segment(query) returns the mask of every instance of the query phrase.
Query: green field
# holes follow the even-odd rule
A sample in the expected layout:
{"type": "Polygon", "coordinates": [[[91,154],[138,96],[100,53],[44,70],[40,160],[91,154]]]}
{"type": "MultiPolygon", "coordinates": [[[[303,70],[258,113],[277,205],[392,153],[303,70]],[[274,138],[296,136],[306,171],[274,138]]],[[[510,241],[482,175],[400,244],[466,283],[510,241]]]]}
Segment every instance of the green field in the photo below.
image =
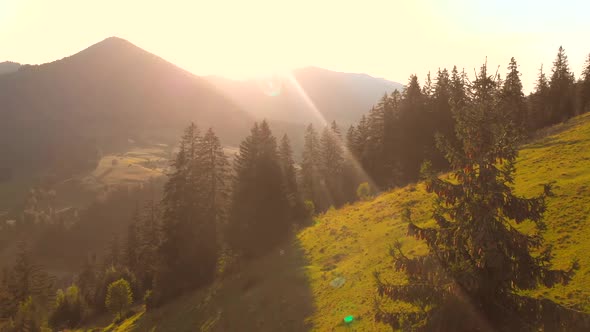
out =
{"type": "MultiPolygon", "coordinates": [[[[107,330],[122,331],[300,331],[309,329],[320,331],[388,331],[388,327],[374,323],[372,315],[375,292],[372,271],[381,271],[384,279],[403,283],[403,275],[392,272],[388,249],[395,240],[401,240],[405,251],[414,254],[424,254],[425,245],[404,236],[407,226],[401,222],[401,212],[408,206],[412,211],[412,218],[418,223],[430,223],[432,196],[426,193],[422,183],[388,191],[369,201],[361,202],[328,212],[316,218],[314,225],[300,231],[292,241],[261,258],[242,267],[240,272],[217,282],[210,287],[187,295],[157,310],[139,313],[119,326],[110,326],[107,330]],[[356,319],[351,325],[345,325],[342,318],[352,314],[356,319]],[[334,278],[344,278],[344,284],[339,287],[330,286],[334,278]]],[[[570,284],[550,289],[538,289],[529,295],[547,297],[565,305],[590,312],[590,198],[590,113],[551,129],[522,148],[517,166],[516,189],[519,194],[530,196],[541,193],[543,183],[554,181],[554,196],[548,200],[546,239],[554,246],[554,266],[567,268],[574,257],[579,258],[581,267],[570,284]]],[[[525,230],[532,225],[521,225],[525,230]]]]}

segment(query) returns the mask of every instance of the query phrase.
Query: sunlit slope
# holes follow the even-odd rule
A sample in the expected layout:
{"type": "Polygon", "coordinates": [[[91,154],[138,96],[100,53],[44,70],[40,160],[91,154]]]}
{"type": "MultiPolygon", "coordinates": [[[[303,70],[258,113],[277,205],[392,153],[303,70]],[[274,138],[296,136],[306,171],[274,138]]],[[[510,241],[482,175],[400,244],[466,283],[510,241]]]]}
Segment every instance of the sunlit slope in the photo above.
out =
{"type": "MultiPolygon", "coordinates": [[[[419,223],[430,223],[432,196],[426,193],[423,184],[417,184],[385,193],[370,201],[362,202],[331,211],[317,218],[315,224],[301,231],[282,256],[278,250],[244,267],[241,274],[220,282],[209,289],[197,292],[153,312],[145,313],[123,326],[120,331],[148,331],[155,327],[155,331],[300,331],[308,327],[318,331],[387,331],[388,327],[373,323],[372,311],[375,293],[372,271],[381,271],[384,279],[403,281],[403,275],[392,272],[388,249],[395,240],[400,240],[406,253],[420,254],[426,251],[425,245],[405,237],[407,225],[401,222],[401,213],[406,206],[412,210],[412,219],[419,223]],[[356,320],[349,326],[344,326],[343,317],[353,315],[356,320]]],[[[568,306],[576,306],[590,312],[590,210],[590,113],[548,130],[545,136],[522,148],[517,166],[516,188],[519,195],[535,195],[541,192],[543,183],[554,181],[554,197],[549,198],[546,219],[548,226],[547,239],[555,248],[555,266],[567,267],[574,256],[580,260],[581,268],[569,285],[533,292],[533,296],[545,296],[568,306]]]]}

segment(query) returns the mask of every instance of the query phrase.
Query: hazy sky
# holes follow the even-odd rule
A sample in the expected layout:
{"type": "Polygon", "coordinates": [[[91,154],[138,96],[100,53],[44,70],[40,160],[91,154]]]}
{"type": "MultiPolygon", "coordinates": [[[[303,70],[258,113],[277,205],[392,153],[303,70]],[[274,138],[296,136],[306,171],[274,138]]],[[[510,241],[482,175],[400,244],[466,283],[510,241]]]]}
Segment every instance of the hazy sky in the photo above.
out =
{"type": "Polygon", "coordinates": [[[539,67],[543,62],[548,73],[559,45],[565,47],[572,68],[577,77],[590,50],[590,1],[499,0],[477,1],[472,0],[340,1],[316,0],[271,1],[255,0],[160,1],[142,0],[0,0],[0,61],[9,60],[25,63],[45,63],[73,54],[109,36],[119,36],[198,75],[214,74],[234,78],[242,78],[290,68],[312,65],[339,71],[361,72],[405,83],[410,74],[417,73],[422,82],[428,70],[435,72],[439,67],[463,67],[471,73],[488,57],[488,62],[493,68],[500,64],[502,74],[511,56],[516,57],[523,74],[522,79],[528,91],[533,85],[539,67]]]}

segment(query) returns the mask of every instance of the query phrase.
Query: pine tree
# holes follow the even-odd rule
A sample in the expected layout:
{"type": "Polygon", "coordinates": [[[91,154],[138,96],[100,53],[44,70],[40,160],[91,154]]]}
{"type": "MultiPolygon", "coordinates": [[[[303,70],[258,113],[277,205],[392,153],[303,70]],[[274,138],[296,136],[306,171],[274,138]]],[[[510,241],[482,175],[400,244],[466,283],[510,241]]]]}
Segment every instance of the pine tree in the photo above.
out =
{"type": "Polygon", "coordinates": [[[180,149],[171,165],[173,170],[165,186],[164,191],[162,218],[162,240],[159,247],[159,251],[163,265],[159,270],[161,283],[159,287],[166,287],[170,289],[160,289],[157,297],[163,299],[177,294],[185,290],[197,287],[210,282],[213,278],[216,271],[217,253],[216,214],[219,195],[212,195],[213,191],[217,191],[223,189],[218,180],[218,174],[217,163],[224,162],[219,158],[220,149],[219,142],[211,130],[207,135],[207,139],[203,138],[195,124],[191,124],[185,130],[180,142],[180,149]],[[173,275],[176,282],[168,282],[163,280],[171,280],[173,275]]]}
{"type": "Polygon", "coordinates": [[[513,129],[520,134],[525,134],[525,127],[528,123],[526,115],[527,110],[523,91],[517,64],[515,59],[512,56],[508,68],[508,72],[500,93],[500,104],[501,114],[506,117],[508,122],[510,122],[513,129]]]}
{"type": "Polygon", "coordinates": [[[586,61],[585,66],[582,72],[581,79],[579,86],[580,86],[579,91],[579,100],[580,100],[579,104],[580,112],[583,113],[590,111],[590,54],[589,54],[586,61]]]}
{"type": "Polygon", "coordinates": [[[344,170],[344,155],[342,138],[338,126],[334,120],[329,127],[325,127],[320,138],[320,165],[319,169],[322,181],[323,196],[326,202],[322,204],[324,208],[332,205],[337,206],[343,203],[344,199],[342,195],[343,187],[342,179],[344,170]]]}
{"type": "Polygon", "coordinates": [[[296,219],[303,217],[303,205],[297,183],[295,165],[293,158],[293,153],[288,136],[285,134],[282,138],[278,152],[284,188],[290,208],[290,218],[296,219]]]}
{"type": "MultiPolygon", "coordinates": [[[[198,161],[201,174],[201,179],[200,184],[203,203],[207,214],[206,218],[210,219],[212,225],[217,225],[222,222],[225,216],[228,199],[228,186],[227,179],[229,175],[229,161],[218,138],[211,128],[210,128],[204,136],[200,145],[198,161]]],[[[215,229],[210,231],[216,231],[215,229]]]]}
{"type": "Polygon", "coordinates": [[[136,208],[133,215],[132,220],[129,224],[127,229],[127,233],[125,245],[123,255],[123,262],[131,271],[135,273],[137,272],[138,264],[139,237],[139,227],[140,219],[139,212],[138,208],[136,208]]]}
{"type": "Polygon", "coordinates": [[[149,200],[145,204],[142,214],[140,217],[141,225],[139,228],[139,235],[138,264],[137,268],[134,272],[140,284],[140,288],[144,290],[152,289],[157,270],[159,249],[161,245],[160,224],[160,216],[161,212],[158,205],[153,200],[149,200]]]}
{"type": "MultiPolygon", "coordinates": [[[[453,83],[450,78],[447,69],[438,69],[430,110],[431,126],[430,130],[434,135],[432,140],[432,144],[428,145],[429,149],[427,153],[427,158],[431,160],[434,168],[441,170],[448,168],[448,164],[445,159],[443,154],[437,149],[434,143],[438,134],[447,137],[452,135],[454,131],[454,122],[451,108],[453,93],[453,83]]],[[[458,85],[456,94],[460,95],[462,90],[460,81],[455,83],[458,85]]],[[[452,76],[457,75],[455,67],[452,76]]]]}
{"type": "Polygon", "coordinates": [[[400,241],[391,250],[395,269],[406,272],[408,284],[398,285],[385,282],[375,273],[379,296],[414,303],[418,310],[411,312],[390,312],[377,305],[376,319],[397,329],[427,331],[473,331],[477,330],[524,331],[538,330],[534,323],[540,322],[545,331],[556,331],[559,327],[549,323],[567,324],[563,319],[574,313],[561,309],[551,301],[540,301],[517,294],[519,290],[533,289],[540,284],[550,286],[570,279],[576,264],[569,271],[553,270],[550,266],[551,250],[544,245],[541,233],[545,228],[542,218],[550,188],[546,186],[544,192],[537,197],[527,198],[516,196],[513,192],[514,165],[517,155],[517,140],[499,109],[498,82],[489,75],[484,64],[472,87],[472,100],[463,108],[454,110],[457,118],[457,137],[462,143],[459,149],[443,145],[453,170],[453,180],[440,179],[426,167],[425,171],[427,191],[437,194],[433,217],[439,227],[419,227],[410,221],[407,234],[425,242],[430,252],[425,256],[411,257],[404,255],[400,241]],[[527,235],[513,227],[527,220],[536,225],[537,233],[527,235]]]}
{"type": "Polygon", "coordinates": [[[416,75],[411,75],[408,83],[403,93],[400,109],[400,116],[399,120],[400,136],[397,146],[399,153],[399,159],[401,163],[401,169],[406,181],[412,181],[418,178],[420,166],[425,157],[424,153],[433,136],[424,133],[428,127],[429,120],[425,111],[424,97],[421,91],[419,83],[416,75]]]}
{"type": "Polygon", "coordinates": [[[315,206],[319,208],[321,198],[320,169],[320,143],[318,135],[312,124],[309,124],[306,129],[304,140],[304,145],[302,155],[301,171],[302,177],[302,193],[304,198],[313,202],[315,206]]]}
{"type": "Polygon", "coordinates": [[[454,66],[451,75],[450,85],[451,95],[451,104],[453,109],[460,109],[466,105],[467,99],[467,93],[466,89],[467,79],[465,72],[463,71],[459,73],[456,66],[454,66]]]}
{"type": "Polygon", "coordinates": [[[200,178],[198,183],[199,199],[202,206],[202,220],[195,231],[198,237],[199,245],[197,249],[200,253],[200,263],[199,272],[202,274],[201,279],[206,280],[212,280],[216,270],[216,266],[220,251],[218,227],[224,224],[227,216],[228,194],[229,184],[227,180],[229,176],[229,163],[219,139],[210,128],[201,140],[197,155],[196,163],[200,178]]]}
{"type": "Polygon", "coordinates": [[[574,76],[570,71],[567,57],[564,49],[560,46],[556,59],[553,64],[552,75],[549,84],[549,90],[551,111],[550,120],[551,124],[557,123],[575,115],[574,98],[574,76]]]}
{"type": "Polygon", "coordinates": [[[265,120],[260,125],[255,124],[249,136],[241,143],[239,152],[235,160],[235,176],[232,205],[227,233],[228,242],[234,250],[247,258],[261,255],[281,241],[288,233],[292,225],[288,219],[289,206],[283,184],[283,180],[278,153],[276,140],[265,120]]]}
{"type": "Polygon", "coordinates": [[[534,92],[530,95],[529,102],[529,112],[528,119],[530,119],[530,125],[529,130],[535,130],[551,124],[551,112],[549,88],[549,83],[543,71],[543,67],[541,64],[534,92]]]}

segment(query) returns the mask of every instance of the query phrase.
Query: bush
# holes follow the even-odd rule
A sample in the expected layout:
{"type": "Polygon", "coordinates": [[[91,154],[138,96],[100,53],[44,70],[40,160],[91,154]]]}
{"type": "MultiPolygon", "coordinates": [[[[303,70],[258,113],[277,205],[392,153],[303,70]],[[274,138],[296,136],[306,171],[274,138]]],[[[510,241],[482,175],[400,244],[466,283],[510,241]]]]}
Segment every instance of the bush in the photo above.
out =
{"type": "Polygon", "coordinates": [[[129,283],[124,279],[119,279],[109,285],[105,302],[105,305],[107,309],[118,317],[123,317],[126,311],[133,301],[133,295],[129,283]]]}
{"type": "Polygon", "coordinates": [[[76,285],[72,285],[67,289],[65,293],[60,289],[57,293],[55,303],[55,309],[51,314],[49,318],[49,325],[56,329],[67,328],[73,328],[78,326],[82,321],[84,317],[86,309],[86,305],[81,294],[79,289],[76,285]]]}
{"type": "Polygon", "coordinates": [[[362,182],[358,187],[356,193],[358,198],[362,200],[366,200],[371,198],[371,188],[368,182],[362,182]]]}

